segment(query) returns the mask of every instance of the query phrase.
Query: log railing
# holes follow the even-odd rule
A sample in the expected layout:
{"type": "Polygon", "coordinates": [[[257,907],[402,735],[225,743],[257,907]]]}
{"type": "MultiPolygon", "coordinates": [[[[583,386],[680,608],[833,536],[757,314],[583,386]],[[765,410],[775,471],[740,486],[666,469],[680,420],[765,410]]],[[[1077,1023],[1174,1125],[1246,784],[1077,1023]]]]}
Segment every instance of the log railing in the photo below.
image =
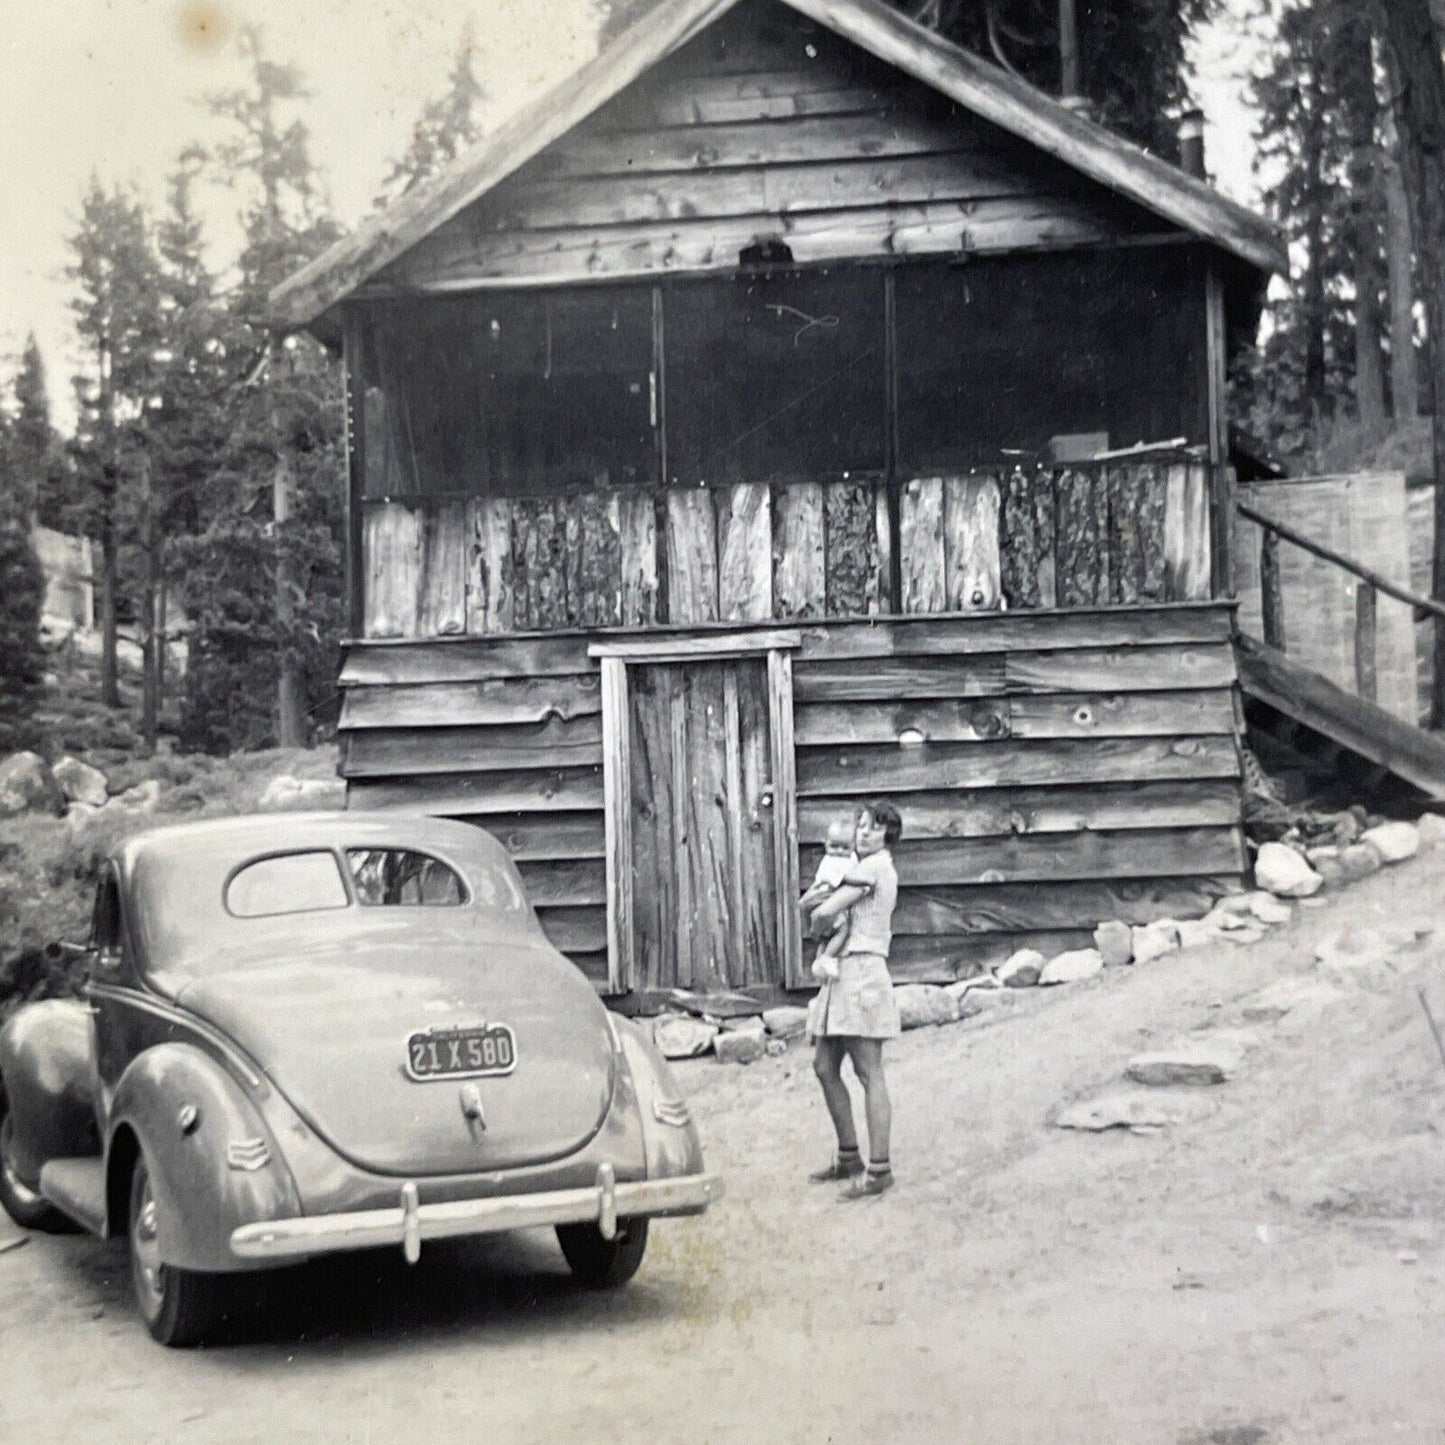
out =
{"type": "Polygon", "coordinates": [[[1367,701],[1377,701],[1377,603],[1380,592],[1412,608],[1416,620],[1433,619],[1437,628],[1445,621],[1445,605],[1388,579],[1375,570],[1238,500],[1235,507],[1239,516],[1260,528],[1259,574],[1262,629],[1264,644],[1281,653],[1287,653],[1287,621],[1279,555],[1280,541],[1287,542],[1357,578],[1354,596],[1354,668],[1357,695],[1367,701]]]}

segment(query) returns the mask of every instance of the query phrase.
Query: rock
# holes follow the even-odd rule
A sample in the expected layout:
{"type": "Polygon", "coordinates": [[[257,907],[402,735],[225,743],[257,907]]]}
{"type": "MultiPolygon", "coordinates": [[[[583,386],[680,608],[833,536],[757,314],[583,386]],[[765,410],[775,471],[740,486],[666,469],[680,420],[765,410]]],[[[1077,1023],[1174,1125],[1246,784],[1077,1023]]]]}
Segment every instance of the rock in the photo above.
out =
{"type": "Polygon", "coordinates": [[[718,1034],[714,1041],[714,1050],[720,1062],[748,1064],[762,1058],[766,1052],[766,1034],[760,1025],[753,1029],[744,1029],[718,1034]]]}
{"type": "Polygon", "coordinates": [[[1032,987],[1037,983],[1039,975],[1046,961],[1043,954],[1037,950],[1026,948],[1015,951],[997,971],[998,980],[1006,987],[1015,988],[1032,987]]]}
{"type": "Polygon", "coordinates": [[[1220,931],[1228,931],[1248,927],[1251,921],[1251,917],[1247,910],[1243,911],[1226,910],[1219,904],[1203,919],[1198,921],[1207,924],[1220,931]]]}
{"type": "Polygon", "coordinates": [[[1293,915],[1291,908],[1272,894],[1261,892],[1252,896],[1250,911],[1253,917],[1263,924],[1274,926],[1288,923],[1293,915]]]}
{"type": "Polygon", "coordinates": [[[765,1054],[770,1057],[780,1056],[787,1053],[788,1048],[788,1041],[784,1038],[773,1036],[768,1036],[765,1041],[765,1054]]]}
{"type": "Polygon", "coordinates": [[[933,985],[905,985],[895,989],[894,994],[903,1030],[954,1022],[957,1018],[957,1005],[945,988],[933,985]]]}
{"type": "Polygon", "coordinates": [[[1342,990],[1324,981],[1301,976],[1290,976],[1280,979],[1247,998],[1241,1006],[1241,1016],[1250,1023],[1273,1022],[1292,1012],[1302,1012],[1307,1009],[1320,1008],[1346,997],[1342,990]]]}
{"type": "Polygon", "coordinates": [[[663,1015],[653,1020],[651,1026],[654,1043],[665,1058],[672,1060],[695,1057],[705,1053],[712,1047],[719,1030],[714,1026],[685,1015],[663,1015]]]}
{"type": "Polygon", "coordinates": [[[1132,931],[1129,925],[1117,920],[1110,920],[1100,923],[1094,932],[1093,938],[1095,947],[1101,956],[1105,966],[1112,967],[1126,965],[1133,961],[1132,931]]]}
{"type": "Polygon", "coordinates": [[[1267,937],[1267,929],[1257,921],[1252,919],[1246,921],[1245,926],[1219,935],[1222,940],[1234,945],[1244,946],[1260,942],[1267,937]]]}
{"type": "Polygon", "coordinates": [[[1311,866],[1317,870],[1320,864],[1339,860],[1341,849],[1335,845],[1322,845],[1306,848],[1304,856],[1311,866]]]}
{"type": "Polygon", "coordinates": [[[66,829],[73,834],[80,834],[87,828],[91,820],[102,812],[102,808],[82,802],[72,802],[65,812],[66,829]]]}
{"type": "Polygon", "coordinates": [[[1198,920],[1181,920],[1178,925],[1179,945],[1184,949],[1209,945],[1219,941],[1222,930],[1211,917],[1198,920]]]}
{"type": "Polygon", "coordinates": [[[1278,896],[1293,898],[1310,896],[1321,887],[1321,877],[1297,851],[1281,843],[1267,842],[1260,846],[1255,866],[1255,877],[1261,887],[1278,896]]]}
{"type": "Polygon", "coordinates": [[[716,1024],[724,1032],[766,1030],[764,1019],[760,1013],[747,1016],[716,1018],[705,1018],[705,1022],[716,1024]]]}
{"type": "Polygon", "coordinates": [[[1151,1133],[1197,1117],[1214,1107],[1201,1100],[1166,1099],[1156,1094],[1120,1091],[1077,1103],[1062,1111],[1055,1121],[1056,1127],[1089,1132],[1101,1132],[1115,1128],[1125,1128],[1135,1132],[1151,1133]]]}
{"type": "Polygon", "coordinates": [[[1222,916],[1238,916],[1250,911],[1254,899],[1261,890],[1228,894],[1218,899],[1211,912],[1222,916]]]}
{"type": "Polygon", "coordinates": [[[1315,870],[1320,880],[1320,889],[1336,888],[1346,882],[1344,870],[1338,859],[1321,858],[1316,866],[1315,870]]]}
{"type": "Polygon", "coordinates": [[[10,755],[0,766],[0,817],[7,817],[30,811],[44,812],[59,816],[64,806],[63,795],[48,764],[35,752],[23,751],[10,755]]]}
{"type": "Polygon", "coordinates": [[[283,773],[271,781],[260,796],[258,806],[261,811],[287,810],[332,809],[343,807],[345,802],[345,784],[343,780],[301,779],[283,773]]]}
{"type": "Polygon", "coordinates": [[[1146,963],[1177,950],[1180,946],[1179,926],[1175,920],[1166,919],[1135,927],[1132,931],[1133,954],[1136,963],[1146,963]]]}
{"type": "Polygon", "coordinates": [[[765,1010],[761,1016],[767,1034],[785,1041],[802,1036],[806,1032],[807,1016],[807,1008],[784,1005],[765,1010]]]}
{"type": "Polygon", "coordinates": [[[978,986],[977,981],[971,979],[944,986],[944,990],[953,1001],[956,1019],[961,1020],[973,1017],[983,1011],[983,998],[986,993],[998,994],[1003,991],[995,982],[993,989],[984,989],[978,986]]]}
{"type": "Polygon", "coordinates": [[[117,804],[132,811],[147,813],[153,812],[158,804],[162,793],[162,785],[158,779],[147,779],[122,793],[114,800],[117,804]]]}
{"type": "Polygon", "coordinates": [[[1238,1065],[1238,1054],[1234,1049],[1203,1043],[1193,1043],[1170,1049],[1141,1054],[1130,1060],[1126,1067],[1126,1076],[1138,1083],[1154,1086],[1187,1085],[1215,1085],[1225,1082],[1238,1065]]]}
{"type": "Polygon", "coordinates": [[[77,802],[96,807],[103,806],[108,801],[109,791],[107,780],[104,773],[73,756],[65,755],[53,767],[53,776],[65,799],[70,802],[77,802]]]}
{"type": "Polygon", "coordinates": [[[1428,813],[1421,816],[1416,825],[1422,846],[1433,847],[1445,840],[1445,816],[1433,813],[1428,813]]]}
{"type": "Polygon", "coordinates": [[[1357,881],[1381,870],[1384,860],[1378,848],[1369,841],[1362,840],[1341,850],[1338,862],[1343,882],[1357,881]]]}
{"type": "Polygon", "coordinates": [[[1405,822],[1388,822],[1366,830],[1362,836],[1362,842],[1372,845],[1378,852],[1384,863],[1391,864],[1403,861],[1415,855],[1420,848],[1420,835],[1415,825],[1405,822]]]}
{"type": "Polygon", "coordinates": [[[1105,965],[1101,951],[1095,947],[1064,952],[1048,962],[1041,971],[1038,978],[1038,986],[1052,986],[1084,980],[1101,973],[1105,965]]]}

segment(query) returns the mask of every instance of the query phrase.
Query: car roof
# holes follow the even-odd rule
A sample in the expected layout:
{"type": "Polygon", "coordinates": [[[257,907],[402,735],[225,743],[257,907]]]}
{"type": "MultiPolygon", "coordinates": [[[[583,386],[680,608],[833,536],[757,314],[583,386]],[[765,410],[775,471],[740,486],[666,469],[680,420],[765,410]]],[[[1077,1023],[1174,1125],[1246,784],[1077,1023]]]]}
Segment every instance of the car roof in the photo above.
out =
{"type": "Polygon", "coordinates": [[[241,815],[163,826],[132,836],[117,845],[114,855],[124,875],[130,875],[143,860],[178,861],[201,850],[214,862],[223,857],[237,861],[261,853],[338,847],[439,849],[490,860],[505,853],[492,837],[474,825],[405,812],[335,811],[241,815]]]}

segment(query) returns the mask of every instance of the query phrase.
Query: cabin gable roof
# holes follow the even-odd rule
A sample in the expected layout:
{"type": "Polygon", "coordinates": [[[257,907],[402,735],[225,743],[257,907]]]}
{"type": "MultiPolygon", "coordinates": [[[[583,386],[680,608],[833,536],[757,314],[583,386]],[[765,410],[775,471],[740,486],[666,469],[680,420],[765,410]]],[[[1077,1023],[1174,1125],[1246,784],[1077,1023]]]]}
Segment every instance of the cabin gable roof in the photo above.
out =
{"type": "MultiPolygon", "coordinates": [[[[1052,160],[1061,174],[1071,173],[1209,243],[1261,273],[1284,268],[1283,245],[1273,227],[1206,184],[1066,108],[1038,90],[917,25],[879,0],[776,0],[793,11],[1052,160]]],[[[417,249],[434,249],[446,239],[436,234],[484,197],[502,201],[510,177],[519,181],[536,170],[530,163],[739,4],[742,0],[662,0],[609,46],[502,126],[443,173],[403,197],[272,291],[271,320],[281,328],[314,325],[331,307],[417,249]]]]}

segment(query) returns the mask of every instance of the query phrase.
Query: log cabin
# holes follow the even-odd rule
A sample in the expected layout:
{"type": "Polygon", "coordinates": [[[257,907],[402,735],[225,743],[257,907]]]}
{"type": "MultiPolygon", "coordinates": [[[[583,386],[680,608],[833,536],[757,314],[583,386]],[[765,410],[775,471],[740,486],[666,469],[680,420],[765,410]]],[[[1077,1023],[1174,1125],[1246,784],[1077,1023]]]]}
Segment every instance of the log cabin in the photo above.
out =
{"type": "Polygon", "coordinates": [[[1161,160],[874,0],[663,0],[576,73],[276,290],[271,320],[343,347],[347,382],[349,635],[342,663],[341,764],[351,807],[415,808],[484,825],[511,849],[548,935],[609,995],[662,988],[803,987],[808,983],[795,898],[816,867],[827,825],[875,794],[895,800],[904,818],[893,969],[898,981],[962,978],[1030,943],[1051,953],[1087,942],[1098,920],[1199,916],[1246,875],[1229,544],[1232,496],[1225,376],[1231,349],[1253,333],[1268,276],[1286,265],[1278,235],[1197,177],[1161,160]]]}

